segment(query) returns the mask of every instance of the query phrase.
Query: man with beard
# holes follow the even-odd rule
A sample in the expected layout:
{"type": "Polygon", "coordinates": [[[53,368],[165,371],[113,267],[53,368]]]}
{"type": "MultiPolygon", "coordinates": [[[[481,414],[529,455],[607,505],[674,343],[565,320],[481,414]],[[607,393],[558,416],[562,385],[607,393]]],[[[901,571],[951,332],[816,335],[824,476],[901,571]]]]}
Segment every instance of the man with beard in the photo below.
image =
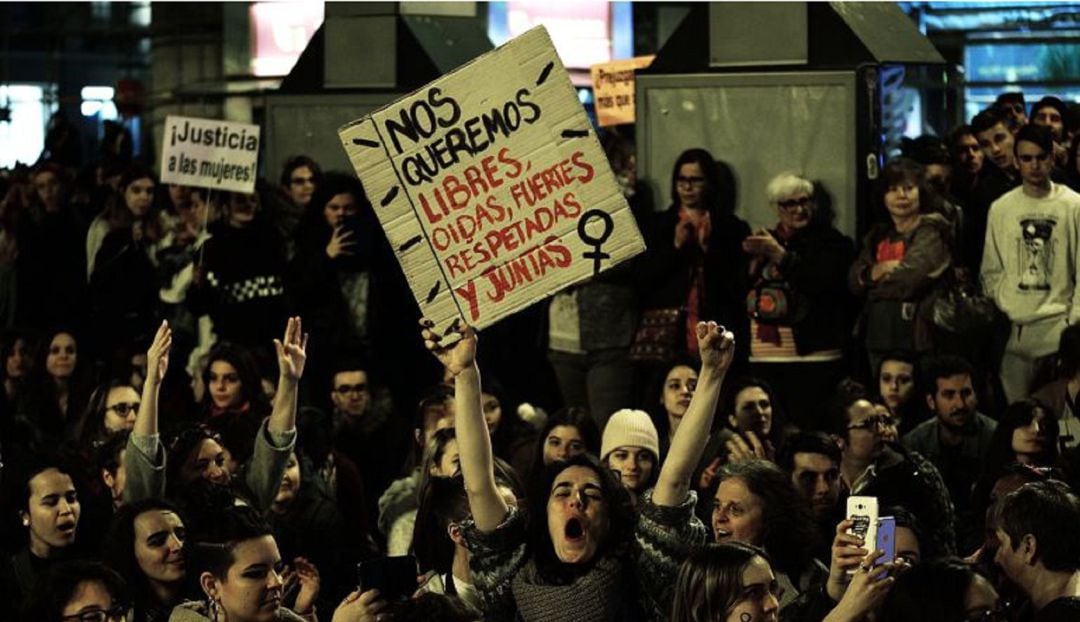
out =
{"type": "Polygon", "coordinates": [[[932,462],[941,474],[954,504],[960,529],[973,522],[967,519],[971,506],[971,490],[978,478],[996,426],[995,420],[977,411],[978,401],[972,382],[973,368],[966,360],[955,356],[943,355],[928,359],[924,365],[923,384],[927,408],[934,416],[916,427],[902,439],[903,446],[918,452],[932,462]]]}
{"type": "Polygon", "coordinates": [[[828,549],[834,536],[836,523],[843,518],[843,510],[840,502],[840,475],[841,451],[835,441],[822,432],[805,431],[794,434],[785,441],[777,453],[776,462],[789,476],[796,488],[811,507],[824,549],[816,552],[820,559],[827,559],[829,555],[828,549]]]}

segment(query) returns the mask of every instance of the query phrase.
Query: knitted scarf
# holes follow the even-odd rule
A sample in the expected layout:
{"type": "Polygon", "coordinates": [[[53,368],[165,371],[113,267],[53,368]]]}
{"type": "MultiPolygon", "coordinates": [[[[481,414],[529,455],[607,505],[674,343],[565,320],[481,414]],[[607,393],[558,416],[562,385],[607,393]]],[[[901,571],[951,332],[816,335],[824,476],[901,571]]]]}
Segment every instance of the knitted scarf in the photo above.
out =
{"type": "Polygon", "coordinates": [[[592,569],[568,585],[543,584],[534,561],[530,560],[512,580],[512,589],[520,619],[530,622],[561,622],[567,620],[611,621],[624,618],[621,614],[635,605],[625,603],[626,592],[623,588],[627,578],[622,562],[612,556],[605,556],[596,562],[592,569]]]}

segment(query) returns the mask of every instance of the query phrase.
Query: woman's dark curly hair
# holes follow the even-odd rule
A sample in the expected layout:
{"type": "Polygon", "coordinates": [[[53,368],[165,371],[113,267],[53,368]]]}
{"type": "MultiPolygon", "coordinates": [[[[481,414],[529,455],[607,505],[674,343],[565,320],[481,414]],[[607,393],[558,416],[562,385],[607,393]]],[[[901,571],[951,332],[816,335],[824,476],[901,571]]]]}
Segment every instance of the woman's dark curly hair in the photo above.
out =
{"type": "Polygon", "coordinates": [[[717,483],[733,478],[739,479],[749,491],[760,499],[763,507],[761,536],[759,545],[771,555],[776,568],[791,577],[799,577],[812,561],[818,538],[811,510],[788,476],[774,463],[762,459],[743,462],[726,464],[717,476],[717,483]]]}
{"type": "Polygon", "coordinates": [[[555,462],[545,468],[539,476],[532,478],[528,499],[529,517],[528,526],[530,549],[538,571],[544,580],[553,584],[568,585],[592,568],[593,562],[609,554],[622,555],[632,540],[637,518],[637,514],[630,495],[613,473],[591,454],[582,454],[565,461],[555,462]],[[553,485],[560,474],[570,467],[583,467],[594,471],[600,481],[602,494],[608,506],[609,528],[606,539],[598,548],[592,560],[583,564],[567,564],[560,561],[556,555],[548,528],[547,507],[553,485]]]}
{"type": "Polygon", "coordinates": [[[537,438],[537,446],[530,475],[541,473],[545,467],[543,460],[544,448],[548,435],[555,427],[568,426],[576,428],[581,436],[588,453],[595,455],[599,453],[601,446],[601,437],[595,422],[586,409],[578,407],[565,407],[557,411],[547,419],[537,438]]]}
{"type": "Polygon", "coordinates": [[[261,388],[261,383],[258,368],[254,358],[248,350],[241,346],[225,342],[219,342],[212,347],[207,357],[207,363],[202,374],[203,382],[206,389],[203,401],[206,408],[213,406],[209,387],[211,367],[215,361],[224,361],[234,367],[240,379],[240,392],[242,403],[249,403],[252,413],[261,416],[269,413],[269,403],[261,388]]]}
{"type": "Polygon", "coordinates": [[[104,585],[112,600],[112,606],[122,606],[127,610],[130,606],[127,587],[123,579],[117,572],[101,563],[81,560],[59,562],[51,566],[40,575],[23,605],[20,620],[60,621],[64,609],[75,593],[80,584],[87,582],[98,582],[104,585]]]}
{"type": "Polygon", "coordinates": [[[83,447],[90,448],[96,448],[105,442],[110,436],[104,422],[108,397],[112,389],[126,387],[135,388],[128,379],[115,378],[97,386],[91,394],[88,402],[75,426],[74,433],[83,447]]]}

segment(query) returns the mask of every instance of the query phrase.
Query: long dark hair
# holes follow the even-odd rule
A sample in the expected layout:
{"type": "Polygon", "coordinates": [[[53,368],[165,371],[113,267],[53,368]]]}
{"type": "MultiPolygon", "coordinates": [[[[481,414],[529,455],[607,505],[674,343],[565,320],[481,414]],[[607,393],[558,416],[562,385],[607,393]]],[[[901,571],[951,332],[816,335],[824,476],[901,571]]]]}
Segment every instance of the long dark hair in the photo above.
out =
{"type": "Polygon", "coordinates": [[[729,611],[742,600],[744,587],[742,579],[743,571],[757,556],[772,565],[769,555],[762,548],[739,542],[708,544],[692,551],[681,565],[675,582],[673,609],[670,622],[709,622],[726,619],[729,611]]]}
{"type": "Polygon", "coordinates": [[[578,407],[565,407],[558,410],[548,418],[541,430],[537,440],[537,446],[532,467],[530,471],[530,476],[541,473],[545,467],[543,460],[544,448],[548,435],[555,427],[564,426],[576,428],[581,436],[587,452],[596,455],[600,450],[600,434],[594,421],[586,409],[578,407]]]}
{"type": "Polygon", "coordinates": [[[720,179],[717,162],[707,150],[700,148],[694,148],[683,151],[677,158],[673,167],[670,190],[673,203],[679,205],[679,199],[677,189],[677,180],[681,167],[686,164],[698,164],[705,179],[705,185],[702,204],[711,212],[717,212],[721,206],[719,205],[720,179]]]}
{"type": "Polygon", "coordinates": [[[92,393],[89,400],[74,428],[74,435],[82,446],[88,449],[98,447],[107,440],[110,434],[105,427],[104,421],[109,393],[114,389],[126,387],[135,389],[127,379],[115,378],[99,385],[92,393]]]}
{"type": "Polygon", "coordinates": [[[439,574],[445,574],[451,570],[454,553],[454,545],[447,532],[449,524],[462,522],[471,514],[462,476],[450,477],[432,477],[422,491],[413,534],[413,547],[420,572],[433,570],[439,574]]]}
{"type": "Polygon", "coordinates": [[[738,463],[729,463],[722,468],[717,478],[718,483],[731,478],[738,478],[751,493],[761,499],[763,507],[762,519],[761,547],[768,552],[776,562],[775,567],[795,580],[812,561],[818,537],[811,510],[788,476],[774,463],[762,459],[738,463]]]}
{"type": "Polygon", "coordinates": [[[608,469],[592,454],[582,454],[565,461],[559,461],[547,466],[539,477],[532,478],[527,504],[532,513],[528,526],[530,548],[538,571],[545,582],[562,585],[568,585],[592,568],[594,562],[608,554],[621,555],[626,553],[626,548],[632,541],[637,515],[629,493],[608,469]],[[600,481],[603,497],[608,507],[610,527],[605,540],[598,548],[592,560],[585,564],[567,564],[560,561],[555,552],[548,527],[547,507],[553,485],[560,474],[570,467],[583,467],[593,471],[600,481]]]}
{"type": "Polygon", "coordinates": [[[915,620],[922,622],[952,622],[965,619],[967,613],[964,604],[965,596],[977,574],[973,566],[957,558],[942,558],[922,562],[907,572],[897,575],[896,582],[886,597],[884,603],[876,609],[879,622],[908,622],[915,620]]]}
{"type": "Polygon", "coordinates": [[[975,518],[982,518],[982,514],[989,505],[990,494],[995,484],[1017,461],[1015,452],[1012,448],[1013,433],[1018,428],[1028,425],[1034,420],[1036,409],[1042,409],[1045,415],[1042,423],[1046,426],[1047,441],[1043,452],[1033,458],[1034,466],[1045,467],[1055,467],[1059,464],[1058,424],[1052,412],[1045,404],[1034,398],[1029,398],[1014,402],[1006,408],[991,437],[983,463],[983,469],[973,489],[973,508],[977,513],[975,518]]]}
{"type": "Polygon", "coordinates": [[[245,347],[226,342],[219,342],[211,348],[206,360],[206,365],[202,373],[203,382],[206,389],[203,399],[204,409],[209,409],[213,404],[209,383],[212,364],[217,361],[223,361],[229,363],[236,371],[240,380],[241,405],[246,402],[250,405],[251,415],[260,416],[268,414],[270,409],[269,403],[261,389],[261,382],[257,366],[253,356],[245,347]]]}
{"type": "Polygon", "coordinates": [[[180,510],[170,502],[160,498],[146,498],[120,507],[114,516],[103,549],[103,561],[119,573],[126,581],[130,589],[133,603],[138,613],[151,609],[156,609],[169,603],[159,603],[144,572],[140,569],[135,554],[135,521],[142,514],[152,511],[169,511],[181,518],[181,523],[185,524],[180,510]]]}

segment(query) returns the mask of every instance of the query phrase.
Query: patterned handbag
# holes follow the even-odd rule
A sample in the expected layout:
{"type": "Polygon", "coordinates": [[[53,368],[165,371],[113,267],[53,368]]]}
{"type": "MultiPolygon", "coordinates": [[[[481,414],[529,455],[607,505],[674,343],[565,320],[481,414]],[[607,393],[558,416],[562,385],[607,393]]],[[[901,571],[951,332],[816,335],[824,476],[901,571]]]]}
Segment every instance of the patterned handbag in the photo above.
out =
{"type": "Polygon", "coordinates": [[[675,359],[679,350],[680,340],[685,336],[685,310],[681,308],[663,308],[644,311],[628,356],[632,362],[669,362],[675,359]]]}

